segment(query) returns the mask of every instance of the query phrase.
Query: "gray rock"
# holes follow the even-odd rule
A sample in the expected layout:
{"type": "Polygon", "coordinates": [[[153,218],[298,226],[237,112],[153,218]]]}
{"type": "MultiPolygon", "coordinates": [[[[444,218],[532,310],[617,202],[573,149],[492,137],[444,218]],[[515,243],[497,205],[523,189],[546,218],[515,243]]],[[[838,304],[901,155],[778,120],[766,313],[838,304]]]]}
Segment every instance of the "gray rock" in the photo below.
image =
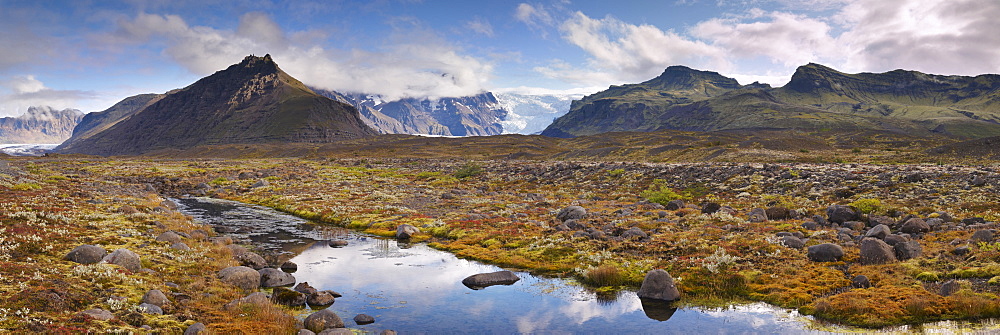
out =
{"type": "Polygon", "coordinates": [[[163,311],[161,307],[151,304],[147,303],[143,303],[138,306],[138,307],[143,310],[145,314],[148,314],[163,315],[163,311]]]}
{"type": "Polygon", "coordinates": [[[712,214],[719,211],[723,207],[719,204],[714,202],[710,202],[703,204],[703,205],[701,210],[703,214],[712,214]]]}
{"type": "Polygon", "coordinates": [[[637,294],[639,298],[669,301],[674,301],[680,299],[680,294],[676,286],[672,277],[664,269],[654,269],[647,273],[637,294]]]}
{"type": "Polygon", "coordinates": [[[895,245],[909,240],[909,239],[903,236],[893,234],[895,235],[888,235],[884,238],[884,242],[892,246],[896,246],[895,245]]]}
{"type": "Polygon", "coordinates": [[[162,308],[163,307],[170,303],[170,302],[164,293],[160,290],[156,289],[152,289],[145,294],[144,295],[141,301],[142,303],[146,303],[158,306],[162,308]]]}
{"type": "Polygon", "coordinates": [[[260,273],[252,268],[243,266],[235,266],[233,267],[229,267],[219,271],[218,277],[222,282],[239,287],[245,290],[254,290],[260,287],[261,279],[260,273]]]}
{"type": "Polygon", "coordinates": [[[99,262],[107,255],[107,251],[99,246],[91,245],[80,245],[75,248],[64,257],[67,260],[82,264],[91,264],[99,262]]]}
{"type": "Polygon", "coordinates": [[[112,264],[116,264],[133,272],[138,272],[141,268],[141,260],[137,254],[127,249],[118,249],[113,252],[105,256],[102,261],[112,264]]]}
{"type": "Polygon", "coordinates": [[[191,249],[189,246],[182,242],[178,242],[173,244],[169,247],[172,249],[186,251],[192,250],[191,249]]]}
{"type": "Polygon", "coordinates": [[[749,212],[749,216],[748,220],[751,222],[764,222],[768,220],[768,218],[765,210],[761,208],[754,208],[749,212]]]}
{"type": "Polygon", "coordinates": [[[884,224],[880,224],[872,228],[867,231],[864,236],[867,237],[871,237],[879,239],[885,239],[885,237],[891,234],[890,228],[884,224]]]}
{"type": "Polygon", "coordinates": [[[791,212],[788,208],[777,206],[773,207],[770,207],[765,210],[765,213],[768,220],[784,220],[791,219],[791,212]]]}
{"type": "Polygon", "coordinates": [[[811,246],[807,249],[807,256],[809,260],[816,262],[829,262],[838,261],[843,257],[844,253],[843,248],[838,245],[829,243],[822,244],[811,246]]]}
{"type": "Polygon", "coordinates": [[[96,320],[105,321],[112,319],[114,316],[112,312],[102,309],[91,309],[80,312],[79,315],[89,317],[96,320]]]}
{"type": "Polygon", "coordinates": [[[990,229],[982,229],[974,232],[971,238],[972,242],[991,242],[993,239],[995,234],[994,230],[990,229]]]}
{"type": "Polygon", "coordinates": [[[316,289],[307,283],[309,282],[302,282],[298,284],[293,288],[296,291],[301,292],[307,294],[312,294],[317,292],[317,289],[316,289]]]}
{"type": "Polygon", "coordinates": [[[223,308],[225,310],[232,310],[237,308],[242,305],[248,305],[267,306],[271,305],[271,300],[265,293],[261,292],[255,292],[250,294],[245,297],[236,299],[224,305],[223,308]]]}
{"type": "Polygon", "coordinates": [[[878,239],[872,238],[865,238],[861,241],[860,248],[860,262],[862,265],[883,264],[897,261],[893,247],[878,239]]]}
{"type": "Polygon", "coordinates": [[[641,229],[637,227],[633,227],[626,231],[621,234],[621,237],[625,239],[644,239],[648,238],[648,234],[641,229]]]}
{"type": "Polygon", "coordinates": [[[841,224],[848,221],[858,221],[860,218],[860,214],[858,210],[852,206],[837,205],[833,205],[828,207],[827,212],[827,217],[828,221],[834,223],[841,224]]]}
{"type": "Polygon", "coordinates": [[[686,204],[684,200],[683,200],[677,199],[679,200],[672,200],[668,202],[665,206],[666,211],[667,210],[678,210],[685,207],[686,204]]]}
{"type": "Polygon", "coordinates": [[[911,240],[898,243],[892,246],[894,247],[896,257],[899,261],[903,261],[914,258],[919,258],[922,254],[922,248],[919,242],[914,240],[911,240]]]}
{"type": "Polygon", "coordinates": [[[257,188],[270,186],[270,183],[266,180],[262,179],[251,185],[251,188],[257,188]]]}
{"type": "Polygon", "coordinates": [[[395,236],[398,239],[410,239],[414,235],[420,233],[420,229],[408,224],[398,225],[395,236]]]}
{"type": "Polygon", "coordinates": [[[781,240],[782,245],[790,248],[797,249],[801,249],[805,247],[805,243],[797,237],[789,235],[790,236],[783,236],[781,240]]]}
{"type": "Polygon", "coordinates": [[[333,329],[327,329],[317,334],[318,335],[355,335],[355,334],[352,330],[345,328],[337,328],[333,329]]]}
{"type": "Polygon", "coordinates": [[[579,206],[569,206],[559,211],[556,217],[560,222],[564,222],[573,219],[577,220],[585,218],[587,215],[587,211],[583,207],[579,206]]]}
{"type": "Polygon", "coordinates": [[[316,333],[310,330],[306,329],[300,329],[296,335],[316,335],[316,333]]]}
{"type": "Polygon", "coordinates": [[[199,322],[194,324],[193,324],[186,329],[183,334],[184,335],[198,335],[203,333],[207,333],[207,329],[205,325],[203,323],[199,322]]]}
{"type": "Polygon", "coordinates": [[[917,218],[911,218],[902,225],[899,230],[904,233],[910,234],[914,234],[925,233],[930,231],[930,227],[923,219],[917,218]]]}
{"type": "Polygon", "coordinates": [[[326,290],[314,292],[308,295],[307,299],[307,303],[311,306],[326,306],[335,303],[335,295],[340,296],[336,292],[326,290]]]}
{"type": "Polygon", "coordinates": [[[181,237],[177,234],[171,231],[167,231],[162,233],[154,240],[161,242],[166,242],[169,244],[180,243],[181,241],[181,237]]]}
{"type": "Polygon", "coordinates": [[[304,321],[305,328],[317,333],[327,329],[340,328],[344,328],[344,323],[338,315],[329,309],[324,309],[308,316],[304,321]]]}
{"type": "Polygon", "coordinates": [[[266,268],[258,270],[260,277],[260,286],[265,288],[272,287],[287,286],[295,283],[295,279],[293,275],[282,271],[280,269],[272,268],[266,268]]]}
{"type": "Polygon", "coordinates": [[[566,220],[563,224],[571,230],[582,230],[587,228],[586,226],[580,223],[575,219],[569,219],[571,220],[566,220]]]}
{"type": "Polygon", "coordinates": [[[305,306],[307,299],[307,295],[303,293],[292,290],[285,287],[274,287],[271,298],[273,302],[277,304],[295,307],[296,306],[305,306]]]}
{"type": "Polygon", "coordinates": [[[512,285],[521,279],[512,272],[504,270],[490,273],[482,273],[473,275],[466,278],[461,282],[468,287],[474,289],[480,289],[495,285],[512,285]]]}
{"type": "Polygon", "coordinates": [[[942,296],[949,296],[955,293],[961,289],[960,283],[953,279],[944,283],[940,288],[938,293],[942,296]]]}
{"type": "Polygon", "coordinates": [[[806,229],[811,230],[815,230],[819,228],[819,224],[818,223],[814,221],[808,220],[809,221],[804,221],[801,226],[806,229]]]}
{"type": "Polygon", "coordinates": [[[249,267],[258,270],[265,268],[267,264],[266,260],[261,256],[254,252],[247,251],[237,254],[234,253],[234,259],[240,262],[241,265],[249,267]]]}
{"type": "Polygon", "coordinates": [[[348,245],[349,244],[348,241],[344,240],[331,240],[328,242],[328,246],[337,248],[338,247],[343,247],[348,245]]]}
{"type": "Polygon", "coordinates": [[[963,256],[968,254],[971,253],[971,249],[967,246],[959,246],[961,247],[957,247],[951,251],[951,253],[956,255],[963,256]]]}
{"type": "Polygon", "coordinates": [[[975,175],[970,181],[970,185],[975,187],[979,187],[983,186],[987,184],[987,180],[981,176],[979,175],[975,175]]]}
{"type": "Polygon", "coordinates": [[[375,318],[369,315],[365,314],[358,314],[352,319],[359,325],[363,325],[370,324],[375,322],[375,318]]]}
{"type": "Polygon", "coordinates": [[[289,261],[286,261],[281,264],[280,269],[285,272],[292,273],[297,271],[297,264],[293,262],[289,261]]]}
{"type": "Polygon", "coordinates": [[[857,288],[870,288],[872,285],[868,277],[864,275],[857,275],[852,281],[852,287],[857,288]]]}

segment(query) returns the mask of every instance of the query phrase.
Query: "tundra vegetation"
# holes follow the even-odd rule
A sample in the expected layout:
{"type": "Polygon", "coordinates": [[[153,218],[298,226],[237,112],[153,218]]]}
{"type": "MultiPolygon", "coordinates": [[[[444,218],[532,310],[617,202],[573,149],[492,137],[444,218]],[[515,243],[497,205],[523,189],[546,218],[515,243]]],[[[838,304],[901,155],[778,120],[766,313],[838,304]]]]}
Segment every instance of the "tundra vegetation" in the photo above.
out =
{"type": "Polygon", "coordinates": [[[218,270],[237,265],[230,248],[210,229],[175,211],[165,199],[190,193],[268,206],[325,225],[342,226],[381,236],[393,236],[400,225],[411,224],[422,231],[411,239],[468,258],[545,275],[573,278],[603,296],[638,287],[647,271],[663,268],[674,277],[682,295],[680,305],[720,307],[743,302],[763,301],[841,324],[876,327],[946,320],[1000,317],[1000,243],[993,234],[1000,216],[1000,178],[994,166],[945,164],[895,165],[786,163],[689,163],[685,164],[392,158],[126,159],[57,156],[42,158],[5,158],[0,178],[0,330],[62,333],[154,331],[174,334],[199,321],[218,334],[245,331],[295,332],[297,310],[272,304],[247,304],[229,311],[221,307],[247,293],[216,278],[218,270]],[[142,271],[104,263],[80,264],[63,259],[74,248],[87,243],[110,251],[126,248],[140,255],[142,271]],[[138,306],[150,289],[163,290],[171,303],[162,315],[141,313],[138,306]],[[155,238],[165,231],[183,232],[190,250],[178,250],[155,238]],[[885,260],[873,263],[868,246],[873,238],[890,248],[885,260]],[[78,313],[97,307],[116,315],[105,322],[78,313]],[[825,244],[836,244],[842,253],[825,262],[817,254],[825,244]],[[581,206],[587,213],[564,221],[558,214],[569,206],[581,206]]]}

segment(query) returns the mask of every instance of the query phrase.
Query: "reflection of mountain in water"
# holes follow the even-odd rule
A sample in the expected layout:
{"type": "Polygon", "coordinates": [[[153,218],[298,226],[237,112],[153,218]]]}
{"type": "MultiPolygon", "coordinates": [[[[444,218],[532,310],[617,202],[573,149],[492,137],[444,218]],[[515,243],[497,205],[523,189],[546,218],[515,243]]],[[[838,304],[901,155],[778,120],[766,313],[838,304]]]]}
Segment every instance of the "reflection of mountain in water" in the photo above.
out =
{"type": "Polygon", "coordinates": [[[400,258],[414,255],[411,253],[407,253],[402,251],[400,246],[397,241],[385,239],[377,239],[372,243],[372,247],[363,249],[365,255],[372,257],[369,259],[390,258],[400,258]]]}

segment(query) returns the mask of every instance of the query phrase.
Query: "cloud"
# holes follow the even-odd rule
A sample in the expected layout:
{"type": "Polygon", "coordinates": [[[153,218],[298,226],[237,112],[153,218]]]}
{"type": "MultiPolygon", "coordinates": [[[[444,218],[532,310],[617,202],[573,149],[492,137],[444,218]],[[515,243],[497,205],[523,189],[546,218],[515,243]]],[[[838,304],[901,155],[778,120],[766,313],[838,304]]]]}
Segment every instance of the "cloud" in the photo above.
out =
{"type": "Polygon", "coordinates": [[[518,20],[531,26],[552,25],[555,23],[552,16],[544,6],[540,5],[533,5],[525,3],[521,3],[516,7],[514,16],[518,20]]]}
{"type": "Polygon", "coordinates": [[[830,35],[831,28],[826,22],[805,16],[782,12],[773,12],[767,13],[755,8],[748,16],[757,20],[750,22],[742,22],[738,19],[711,19],[698,24],[691,29],[693,36],[708,41],[725,51],[727,59],[748,58],[763,56],[773,62],[790,66],[797,66],[812,62],[821,62],[825,60],[837,59],[841,50],[838,46],[835,38],[830,35]]]}
{"type": "Polygon", "coordinates": [[[565,40],[583,50],[589,55],[586,69],[574,67],[561,61],[555,61],[548,66],[540,67],[534,69],[547,76],[581,84],[592,85],[608,83],[632,82],[646,80],[659,74],[668,66],[682,64],[696,67],[718,69],[727,69],[729,64],[722,50],[702,42],[687,38],[672,31],[665,31],[651,25],[636,25],[623,22],[615,18],[593,19],[580,12],[577,12],[559,26],[565,40]]]}
{"type": "Polygon", "coordinates": [[[482,92],[492,73],[493,65],[467,55],[437,36],[434,32],[424,29],[414,19],[400,18],[392,21],[391,25],[395,30],[394,36],[380,43],[383,47],[374,51],[355,49],[349,50],[327,49],[308,42],[315,38],[296,38],[315,36],[311,31],[287,33],[267,15],[262,13],[249,13],[241,16],[238,28],[232,31],[189,25],[179,16],[171,15],[139,14],[133,19],[119,22],[119,28],[112,38],[120,43],[147,43],[156,40],[166,44],[164,53],[175,61],[196,74],[205,75],[223,69],[250,54],[270,54],[284,70],[307,84],[326,89],[348,92],[379,94],[388,100],[411,97],[430,98],[474,95],[482,92]]]}
{"type": "Polygon", "coordinates": [[[490,37],[494,36],[493,28],[489,21],[481,17],[477,17],[473,20],[465,22],[465,27],[471,31],[480,34],[490,37]]]}
{"type": "Polygon", "coordinates": [[[32,75],[17,76],[0,81],[0,116],[17,116],[22,114],[31,106],[50,106],[57,109],[78,108],[82,102],[97,99],[98,95],[92,91],[72,90],[55,90],[47,87],[32,75]]]}

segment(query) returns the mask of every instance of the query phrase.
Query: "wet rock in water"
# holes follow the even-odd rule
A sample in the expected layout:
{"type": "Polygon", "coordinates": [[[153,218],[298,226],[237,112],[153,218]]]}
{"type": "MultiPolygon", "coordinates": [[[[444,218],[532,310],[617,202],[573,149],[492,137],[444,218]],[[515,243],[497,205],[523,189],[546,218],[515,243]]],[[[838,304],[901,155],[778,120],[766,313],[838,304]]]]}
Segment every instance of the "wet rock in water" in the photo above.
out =
{"type": "Polygon", "coordinates": [[[626,231],[621,234],[621,237],[625,239],[644,239],[648,238],[648,234],[643,231],[637,227],[633,227],[626,231]]]}
{"type": "Polygon", "coordinates": [[[829,243],[822,244],[811,246],[807,249],[807,256],[809,260],[816,262],[829,262],[838,261],[843,257],[844,253],[843,248],[838,245],[829,243]]]}
{"type": "Polygon", "coordinates": [[[666,211],[667,210],[678,210],[685,207],[686,205],[685,201],[683,200],[677,199],[679,200],[672,200],[668,202],[665,206],[666,211]]]}
{"type": "Polygon", "coordinates": [[[220,270],[217,276],[222,282],[230,284],[246,290],[254,290],[260,287],[261,277],[260,273],[256,270],[252,268],[244,266],[235,266],[220,270]]]}
{"type": "Polygon", "coordinates": [[[791,248],[796,249],[800,249],[805,247],[805,243],[797,237],[789,235],[790,236],[783,236],[781,240],[782,245],[791,248]]]}
{"type": "Polygon", "coordinates": [[[152,289],[145,294],[144,295],[141,301],[142,303],[146,303],[158,306],[162,308],[169,304],[170,302],[164,293],[160,290],[156,289],[152,289]]]}
{"type": "Polygon", "coordinates": [[[395,236],[398,239],[410,239],[414,235],[420,233],[420,229],[408,224],[398,225],[395,236]]]}
{"type": "Polygon", "coordinates": [[[308,316],[304,321],[305,328],[318,333],[327,329],[344,328],[344,323],[338,315],[329,309],[323,309],[308,316]]]}
{"type": "Polygon", "coordinates": [[[303,293],[292,290],[285,287],[275,287],[272,293],[271,300],[277,304],[295,307],[296,306],[305,306],[307,299],[307,295],[303,293]]]}
{"type": "Polygon", "coordinates": [[[364,325],[374,323],[375,321],[374,317],[371,316],[366,314],[358,314],[352,319],[359,325],[364,325]]]}
{"type": "Polygon", "coordinates": [[[860,262],[862,265],[883,264],[897,261],[893,247],[878,239],[872,238],[866,238],[861,241],[860,248],[860,262]]]}
{"type": "Polygon", "coordinates": [[[102,309],[91,309],[83,311],[77,314],[79,315],[91,318],[97,320],[102,321],[106,321],[114,318],[114,314],[109,311],[102,309]]]}
{"type": "Polygon", "coordinates": [[[127,249],[118,249],[113,252],[105,256],[102,261],[112,264],[116,264],[133,272],[138,272],[141,268],[141,260],[137,254],[127,249]]]}
{"type": "Polygon", "coordinates": [[[282,271],[280,269],[272,268],[266,268],[258,270],[260,277],[260,286],[265,288],[272,287],[287,286],[295,283],[295,279],[293,275],[282,271]]]}
{"type": "Polygon", "coordinates": [[[307,303],[311,306],[326,306],[335,303],[335,295],[340,296],[336,292],[326,290],[314,292],[308,295],[307,299],[307,303]]]}
{"type": "Polygon", "coordinates": [[[784,220],[791,219],[791,212],[788,208],[777,206],[773,207],[770,207],[765,210],[765,214],[767,219],[772,220],[784,220]]]}
{"type": "Polygon", "coordinates": [[[768,218],[764,209],[759,208],[755,208],[750,211],[748,215],[749,215],[748,221],[751,222],[764,222],[768,220],[768,218]]]}
{"type": "Polygon", "coordinates": [[[190,251],[191,249],[188,245],[182,242],[178,242],[173,244],[169,247],[172,249],[186,251],[190,251]]]}
{"type": "Polygon", "coordinates": [[[841,224],[848,221],[858,221],[860,218],[860,214],[858,210],[852,206],[837,205],[833,205],[828,207],[827,212],[827,220],[832,223],[841,224]]]}
{"type": "Polygon", "coordinates": [[[159,234],[155,240],[161,242],[166,242],[169,244],[180,243],[181,241],[181,237],[177,234],[171,231],[166,231],[166,232],[159,234]]]}
{"type": "Polygon", "coordinates": [[[894,247],[896,257],[899,261],[903,261],[914,258],[919,258],[922,254],[922,247],[919,242],[914,240],[911,240],[898,243],[892,246],[894,247]]]}
{"type": "Polygon", "coordinates": [[[982,229],[974,232],[971,238],[972,242],[990,242],[994,239],[995,231],[991,229],[982,229]]]}
{"type": "Polygon", "coordinates": [[[486,288],[486,287],[496,285],[512,285],[521,279],[513,272],[504,270],[490,273],[482,273],[473,275],[465,278],[462,282],[465,286],[475,290],[486,288]]]}
{"type": "Polygon", "coordinates": [[[923,219],[917,218],[911,218],[902,225],[899,230],[904,233],[910,234],[914,234],[925,233],[930,231],[930,227],[923,219]]]}
{"type": "Polygon", "coordinates": [[[269,297],[265,293],[261,292],[255,292],[250,294],[245,297],[236,299],[224,305],[223,308],[225,310],[232,310],[242,305],[248,305],[266,306],[271,305],[271,301],[269,297]]]}
{"type": "Polygon", "coordinates": [[[579,206],[569,206],[559,211],[556,217],[560,222],[564,222],[568,220],[577,220],[585,218],[587,215],[587,211],[583,207],[579,206]]]}
{"type": "Polygon", "coordinates": [[[307,294],[312,294],[317,292],[317,289],[316,289],[307,283],[309,282],[302,282],[298,284],[293,288],[296,291],[301,292],[307,294]]]}
{"type": "Polygon", "coordinates": [[[246,251],[235,256],[234,258],[239,261],[241,265],[252,268],[258,270],[265,268],[267,264],[266,260],[261,256],[254,252],[246,251]]]}
{"type": "Polygon", "coordinates": [[[891,234],[890,228],[884,224],[880,224],[872,228],[867,231],[864,236],[867,237],[871,237],[884,240],[887,236],[891,234]]]}
{"type": "Polygon", "coordinates": [[[723,207],[719,204],[714,202],[710,202],[703,204],[703,205],[701,210],[703,214],[712,214],[718,212],[723,207]]]}
{"type": "Polygon", "coordinates": [[[345,240],[330,240],[328,243],[329,246],[335,248],[347,246],[349,242],[345,240]]]}
{"type": "Polygon", "coordinates": [[[680,299],[680,294],[676,286],[672,277],[664,269],[655,269],[650,271],[646,274],[639,290],[637,294],[640,299],[650,299],[666,301],[674,301],[680,299]]]}
{"type": "Polygon", "coordinates": [[[290,261],[286,261],[281,264],[280,269],[285,272],[290,273],[296,272],[298,267],[296,263],[290,261]]]}
{"type": "Polygon", "coordinates": [[[961,289],[961,286],[959,282],[953,279],[944,283],[940,288],[938,294],[942,296],[949,296],[955,293],[961,289]]]}
{"type": "Polygon", "coordinates": [[[317,334],[318,335],[355,335],[355,334],[352,330],[345,328],[338,328],[334,329],[327,329],[317,334]]]}
{"type": "Polygon", "coordinates": [[[183,334],[184,335],[197,335],[208,332],[206,327],[203,323],[199,322],[194,324],[193,324],[186,329],[183,334]]]}
{"type": "Polygon", "coordinates": [[[64,257],[67,260],[82,264],[91,264],[99,262],[107,255],[107,251],[99,246],[91,245],[80,245],[75,248],[64,257]]]}
{"type": "Polygon", "coordinates": [[[161,307],[151,304],[147,303],[143,303],[138,306],[145,314],[163,315],[163,311],[161,307]]]}
{"type": "Polygon", "coordinates": [[[864,275],[857,275],[852,281],[852,287],[857,288],[868,288],[872,287],[872,285],[868,277],[864,275]]]}

